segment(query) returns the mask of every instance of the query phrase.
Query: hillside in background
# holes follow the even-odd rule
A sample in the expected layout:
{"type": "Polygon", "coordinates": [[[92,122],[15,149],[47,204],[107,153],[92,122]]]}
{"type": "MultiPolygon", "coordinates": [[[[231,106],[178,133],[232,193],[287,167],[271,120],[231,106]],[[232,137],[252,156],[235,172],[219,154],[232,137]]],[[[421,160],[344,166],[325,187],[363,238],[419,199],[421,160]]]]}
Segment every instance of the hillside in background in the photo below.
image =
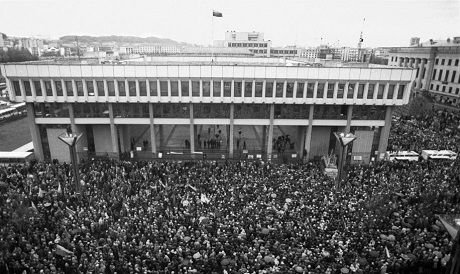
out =
{"type": "Polygon", "coordinates": [[[77,37],[80,43],[112,43],[110,42],[119,43],[146,43],[153,44],[155,43],[160,44],[183,45],[187,45],[187,43],[179,42],[169,39],[165,38],[151,37],[141,38],[143,37],[129,36],[119,36],[113,35],[109,36],[72,36],[68,35],[68,36],[59,37],[59,41],[63,43],[71,43],[75,42],[77,37]]]}

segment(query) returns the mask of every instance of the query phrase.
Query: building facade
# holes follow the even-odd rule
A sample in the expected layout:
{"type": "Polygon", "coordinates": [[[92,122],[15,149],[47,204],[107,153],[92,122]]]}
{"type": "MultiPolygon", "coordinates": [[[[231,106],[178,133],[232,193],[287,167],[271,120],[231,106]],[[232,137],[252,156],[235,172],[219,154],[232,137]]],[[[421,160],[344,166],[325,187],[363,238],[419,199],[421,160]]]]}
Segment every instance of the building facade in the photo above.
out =
{"type": "Polygon", "coordinates": [[[460,108],[460,43],[453,43],[454,39],[448,46],[438,46],[422,47],[408,47],[394,48],[390,49],[388,60],[390,66],[399,67],[405,67],[417,69],[416,74],[416,78],[414,84],[415,89],[420,90],[427,90],[438,102],[460,108]]]}
{"type": "Polygon", "coordinates": [[[270,160],[281,157],[306,157],[310,159],[338,151],[333,131],[353,131],[357,137],[351,149],[350,161],[366,163],[384,154],[387,145],[393,107],[408,103],[412,83],[415,78],[415,70],[404,68],[377,68],[289,66],[275,58],[220,58],[211,65],[211,57],[195,57],[192,61],[182,56],[182,63],[176,59],[167,63],[167,57],[156,58],[152,57],[149,62],[142,61],[116,65],[106,64],[54,64],[26,63],[2,64],[0,68],[7,81],[10,99],[15,102],[26,102],[28,110],[28,119],[37,159],[57,159],[68,162],[69,154],[67,148],[57,138],[68,126],[83,136],[77,148],[80,155],[106,155],[117,157],[120,153],[132,151],[154,157],[184,153],[197,153],[216,154],[223,158],[237,158],[243,155],[262,158],[270,160]]]}

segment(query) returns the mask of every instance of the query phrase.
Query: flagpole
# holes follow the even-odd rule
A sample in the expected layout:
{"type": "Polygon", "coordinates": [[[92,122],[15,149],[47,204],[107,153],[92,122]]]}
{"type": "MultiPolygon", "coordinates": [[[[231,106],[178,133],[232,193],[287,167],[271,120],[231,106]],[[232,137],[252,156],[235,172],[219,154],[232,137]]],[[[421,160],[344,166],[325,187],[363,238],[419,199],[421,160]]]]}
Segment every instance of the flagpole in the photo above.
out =
{"type": "Polygon", "coordinates": [[[213,44],[214,26],[214,11],[213,9],[212,16],[212,28],[211,33],[212,31],[211,38],[211,65],[213,64],[214,58],[214,54],[213,56],[214,51],[213,44]]]}

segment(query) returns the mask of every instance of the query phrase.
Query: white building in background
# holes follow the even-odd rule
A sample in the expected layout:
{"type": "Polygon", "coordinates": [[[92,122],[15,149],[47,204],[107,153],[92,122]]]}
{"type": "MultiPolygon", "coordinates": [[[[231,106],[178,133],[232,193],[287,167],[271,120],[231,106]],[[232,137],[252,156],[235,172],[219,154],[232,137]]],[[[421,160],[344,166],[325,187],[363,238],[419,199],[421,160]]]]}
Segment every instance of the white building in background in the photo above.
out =
{"type": "Polygon", "coordinates": [[[410,38],[410,45],[408,46],[419,46],[420,44],[420,38],[418,37],[414,37],[410,38]]]}
{"type": "Polygon", "coordinates": [[[319,54],[319,48],[317,47],[313,47],[315,48],[307,48],[301,49],[300,53],[300,57],[309,59],[310,60],[314,60],[318,58],[319,54]]]}
{"type": "Polygon", "coordinates": [[[181,53],[183,47],[179,45],[154,44],[137,44],[139,45],[125,46],[120,47],[120,53],[125,54],[177,54],[181,53]]]}

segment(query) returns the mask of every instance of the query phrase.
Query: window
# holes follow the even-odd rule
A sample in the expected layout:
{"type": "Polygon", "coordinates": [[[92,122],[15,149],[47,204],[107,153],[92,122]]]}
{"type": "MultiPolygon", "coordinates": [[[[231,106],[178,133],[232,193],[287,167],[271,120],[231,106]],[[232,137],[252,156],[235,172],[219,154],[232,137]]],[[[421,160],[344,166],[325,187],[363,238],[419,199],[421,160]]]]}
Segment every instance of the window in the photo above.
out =
{"type": "Polygon", "coordinates": [[[276,85],[276,93],[275,97],[283,97],[284,82],[277,82],[276,85]]]}
{"type": "Polygon", "coordinates": [[[265,93],[265,97],[268,98],[272,98],[273,96],[273,91],[274,83],[272,82],[266,82],[265,93]]]}
{"type": "Polygon", "coordinates": [[[46,94],[48,96],[53,96],[52,89],[51,81],[44,81],[46,94]]]}
{"type": "Polygon", "coordinates": [[[195,97],[200,97],[200,82],[198,81],[192,81],[192,96],[195,97]]]}
{"type": "Polygon", "coordinates": [[[334,94],[335,83],[328,83],[327,86],[327,98],[333,98],[334,94]]]}
{"type": "Polygon", "coordinates": [[[133,96],[133,97],[137,96],[136,91],[136,82],[134,81],[128,81],[129,96],[133,96]]]}
{"type": "Polygon", "coordinates": [[[293,98],[294,84],[295,83],[290,82],[292,83],[288,82],[286,88],[286,98],[293,98]]]}
{"type": "Polygon", "coordinates": [[[157,81],[155,80],[151,81],[149,81],[149,90],[150,96],[158,96],[158,92],[157,89],[158,89],[157,85],[157,81]]]}
{"type": "Polygon", "coordinates": [[[262,82],[256,82],[256,85],[254,89],[255,89],[255,93],[254,96],[257,97],[262,97],[262,91],[264,87],[264,83],[262,82]]]}
{"type": "Polygon", "coordinates": [[[405,85],[400,85],[399,88],[397,96],[397,99],[403,99],[404,93],[405,85]]]}
{"type": "Polygon", "coordinates": [[[88,96],[95,96],[94,85],[92,80],[85,80],[87,88],[88,96]]]}
{"type": "Polygon", "coordinates": [[[224,97],[231,97],[231,89],[232,83],[230,81],[226,81],[225,83],[224,81],[224,97]]]}
{"type": "Polygon", "coordinates": [[[456,88],[456,95],[458,95],[460,91],[460,89],[458,88],[456,88]]]}
{"type": "Polygon", "coordinates": [[[160,81],[160,96],[165,96],[165,97],[169,96],[168,93],[168,81],[160,81]]]}
{"type": "Polygon", "coordinates": [[[213,84],[213,97],[221,97],[221,81],[214,81],[213,84]]]}
{"type": "Polygon", "coordinates": [[[245,81],[244,96],[245,97],[252,97],[252,88],[253,82],[251,81],[245,81]]]}
{"type": "Polygon", "coordinates": [[[25,90],[26,96],[32,96],[32,92],[30,82],[28,80],[24,80],[23,82],[25,90]]]}
{"type": "Polygon", "coordinates": [[[67,80],[66,82],[65,80],[65,85],[67,93],[67,96],[73,96],[74,94],[72,81],[67,80]]]}
{"type": "Polygon", "coordinates": [[[451,87],[449,87],[449,93],[452,93],[453,88],[451,87]]]}
{"type": "Polygon", "coordinates": [[[358,86],[358,90],[357,99],[363,99],[364,95],[364,92],[365,84],[359,84],[358,86]]]}
{"type": "Polygon", "coordinates": [[[35,90],[36,94],[36,96],[43,96],[41,85],[40,81],[34,81],[35,90]]]}
{"type": "Polygon", "coordinates": [[[304,90],[305,84],[302,82],[298,82],[297,85],[296,98],[303,98],[304,96],[304,90]]]}
{"type": "Polygon", "coordinates": [[[234,97],[241,97],[242,95],[242,82],[239,82],[235,81],[234,84],[234,97]]]}
{"type": "Polygon", "coordinates": [[[453,59],[449,59],[448,62],[448,66],[451,66],[452,60],[453,59]]]}
{"type": "Polygon", "coordinates": [[[378,87],[377,99],[383,99],[384,94],[385,84],[381,83],[380,84],[379,82],[378,87]]]}
{"type": "Polygon", "coordinates": [[[189,81],[181,81],[181,96],[189,96],[189,81]]]}
{"type": "Polygon", "coordinates": [[[436,85],[436,91],[439,91],[439,85],[436,85]]]}
{"type": "Polygon", "coordinates": [[[347,95],[347,99],[353,99],[354,95],[355,84],[349,83],[348,88],[347,95]]]}
{"type": "Polygon", "coordinates": [[[16,96],[21,96],[21,90],[19,81],[15,80],[13,82],[13,88],[16,96]]]}
{"type": "Polygon", "coordinates": [[[433,90],[433,84],[431,84],[430,87],[431,90],[433,90]]]}
{"type": "Polygon", "coordinates": [[[394,92],[395,90],[395,86],[394,84],[390,84],[389,87],[387,97],[387,99],[393,99],[394,92]]]}
{"type": "Polygon", "coordinates": [[[456,75],[456,71],[453,71],[451,79],[451,82],[454,83],[456,75]]]}
{"type": "Polygon", "coordinates": [[[369,84],[368,87],[367,99],[373,99],[374,92],[375,86],[375,84],[369,84]]]}
{"type": "Polygon", "coordinates": [[[337,98],[338,98],[342,99],[344,96],[345,84],[341,83],[338,84],[337,98]]]}
{"type": "MultiPolygon", "coordinates": [[[[83,82],[81,81],[76,81],[77,95],[78,96],[84,96],[84,91],[83,82]]],[[[124,81],[123,84],[124,86],[124,81]]]]}
{"type": "Polygon", "coordinates": [[[435,63],[437,66],[439,64],[439,60],[440,59],[436,58],[435,63]]]}
{"type": "Polygon", "coordinates": [[[324,93],[325,83],[318,83],[317,88],[317,94],[316,98],[321,98],[321,100],[324,96],[324,93]]]}
{"type": "Polygon", "coordinates": [[[113,97],[113,96],[117,95],[115,93],[115,85],[113,80],[107,80],[108,95],[113,97]]]}
{"type": "Polygon", "coordinates": [[[442,86],[442,92],[445,92],[446,90],[446,86],[442,86]]]}
{"type": "Polygon", "coordinates": [[[445,61],[445,59],[442,59],[441,61],[441,65],[444,65],[445,61]]]}
{"type": "Polygon", "coordinates": [[[437,71],[435,68],[433,71],[432,80],[435,80],[437,71]]]}
{"type": "Polygon", "coordinates": [[[144,80],[139,80],[139,95],[142,96],[147,96],[147,92],[146,81],[144,80]]]}
{"type": "Polygon", "coordinates": [[[202,81],[203,89],[203,97],[210,97],[210,81],[202,81]]]}
{"type": "Polygon", "coordinates": [[[441,81],[442,77],[443,70],[439,70],[438,79],[438,81],[441,81]]]}
{"type": "Polygon", "coordinates": [[[446,81],[448,81],[450,71],[448,70],[446,70],[446,75],[445,73],[444,81],[448,82],[446,81]]]}
{"type": "Polygon", "coordinates": [[[96,82],[97,84],[98,96],[105,96],[105,91],[104,82],[102,81],[98,81],[96,82]]]}
{"type": "Polygon", "coordinates": [[[315,84],[313,83],[308,83],[307,86],[307,98],[313,98],[314,96],[314,90],[315,84]]]}
{"type": "Polygon", "coordinates": [[[456,59],[455,62],[455,66],[458,66],[459,64],[459,59],[456,59]]]}
{"type": "Polygon", "coordinates": [[[178,89],[178,81],[172,80],[170,81],[171,95],[172,96],[177,96],[175,97],[179,96],[178,89]]]}
{"type": "Polygon", "coordinates": [[[63,96],[63,92],[62,83],[60,80],[54,80],[56,91],[57,96],[63,96]]]}

